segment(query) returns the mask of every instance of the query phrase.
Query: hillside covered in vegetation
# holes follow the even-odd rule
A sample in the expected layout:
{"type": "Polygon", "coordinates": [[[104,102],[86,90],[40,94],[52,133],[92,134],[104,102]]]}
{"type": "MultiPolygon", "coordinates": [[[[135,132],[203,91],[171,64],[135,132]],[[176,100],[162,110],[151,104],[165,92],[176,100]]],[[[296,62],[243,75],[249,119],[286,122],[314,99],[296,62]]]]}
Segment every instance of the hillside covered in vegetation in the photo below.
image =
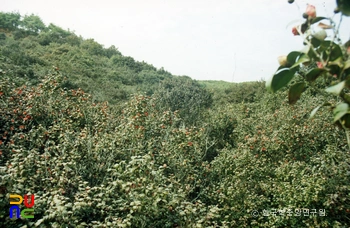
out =
{"type": "MultiPolygon", "coordinates": [[[[315,86],[306,91],[295,106],[288,105],[287,89],[273,94],[266,92],[264,82],[231,83],[214,81],[196,81],[186,76],[175,76],[165,70],[123,55],[113,46],[107,48],[92,39],[86,39],[52,24],[46,26],[38,16],[0,12],[0,223],[2,227],[346,227],[350,222],[350,155],[344,130],[332,124],[332,114],[324,107],[313,119],[309,119],[310,111],[318,104],[330,99],[334,101],[338,99],[325,93],[316,93],[317,88],[323,85],[321,80],[315,82],[315,86]],[[14,193],[21,196],[35,194],[34,218],[9,218],[10,198],[14,193]]],[[[22,211],[27,207],[22,203],[19,207],[22,211]]]]}

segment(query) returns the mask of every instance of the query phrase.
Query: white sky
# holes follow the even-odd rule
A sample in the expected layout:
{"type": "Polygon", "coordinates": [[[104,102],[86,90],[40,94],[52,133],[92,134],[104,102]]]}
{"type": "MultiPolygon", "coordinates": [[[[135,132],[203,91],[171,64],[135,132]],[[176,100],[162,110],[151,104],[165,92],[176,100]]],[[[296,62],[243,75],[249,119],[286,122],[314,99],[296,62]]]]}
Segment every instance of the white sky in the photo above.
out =
{"type": "MultiPolygon", "coordinates": [[[[85,38],[91,38],[107,47],[114,45],[126,56],[130,56],[139,61],[144,61],[153,65],[158,68],[162,67],[175,75],[186,75],[198,80],[219,80],[239,82],[266,79],[272,75],[278,66],[277,57],[295,50],[299,50],[303,47],[301,38],[292,35],[290,22],[300,18],[308,3],[316,6],[318,16],[332,16],[335,5],[335,0],[297,0],[291,5],[285,0],[136,0],[62,0],[58,1],[42,0],[0,0],[0,11],[7,12],[17,11],[24,15],[33,13],[41,17],[45,24],[53,23],[65,29],[69,29],[85,38]]],[[[342,25],[342,38],[345,43],[349,38],[350,18],[344,17],[342,25]]],[[[336,16],[335,21],[340,21],[336,16]]]]}

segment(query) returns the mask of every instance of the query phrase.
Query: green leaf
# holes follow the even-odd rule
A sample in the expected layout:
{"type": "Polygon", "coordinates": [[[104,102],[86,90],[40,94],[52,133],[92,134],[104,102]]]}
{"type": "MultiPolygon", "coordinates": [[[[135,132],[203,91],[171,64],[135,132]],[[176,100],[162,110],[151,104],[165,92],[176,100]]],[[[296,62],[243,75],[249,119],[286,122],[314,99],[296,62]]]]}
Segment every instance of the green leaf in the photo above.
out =
{"type": "Polygon", "coordinates": [[[341,73],[341,68],[339,66],[335,65],[328,65],[328,72],[331,73],[329,74],[334,76],[335,75],[338,77],[341,73]]]}
{"type": "Polygon", "coordinates": [[[346,114],[348,113],[349,105],[346,103],[341,103],[337,105],[333,111],[334,117],[333,121],[335,122],[337,121],[346,114]]]}
{"type": "Polygon", "coordinates": [[[315,54],[319,52],[316,51],[316,48],[310,47],[309,48],[309,49],[307,53],[306,53],[309,57],[311,59],[318,61],[319,59],[319,57],[315,54]]]}
{"type": "Polygon", "coordinates": [[[320,46],[321,42],[319,39],[312,37],[310,41],[310,42],[314,48],[316,48],[320,46]]]}
{"type": "Polygon", "coordinates": [[[325,103],[321,105],[316,107],[317,108],[314,108],[310,114],[310,118],[309,116],[310,119],[313,118],[316,113],[319,109],[320,108],[324,106],[331,106],[331,103],[327,102],[325,102],[325,103]]]}
{"type": "Polygon", "coordinates": [[[331,41],[327,40],[322,42],[321,43],[321,44],[319,48],[318,47],[318,52],[323,54],[323,59],[326,60],[329,56],[329,60],[332,61],[333,61],[343,56],[342,50],[341,49],[339,45],[331,41]],[[331,46],[331,51],[330,49],[331,46]]]}
{"type": "Polygon", "coordinates": [[[306,76],[306,80],[311,82],[316,80],[325,70],[323,69],[317,68],[313,68],[315,69],[312,69],[306,73],[305,78],[306,76]]]}
{"type": "Polygon", "coordinates": [[[285,69],[287,67],[285,66],[279,66],[277,70],[278,71],[282,69],[285,69]]]}
{"type": "Polygon", "coordinates": [[[306,54],[302,54],[294,65],[293,64],[291,68],[299,67],[300,64],[305,63],[310,61],[310,59],[306,54]]]}
{"type": "Polygon", "coordinates": [[[295,69],[294,69],[285,68],[278,71],[266,82],[266,86],[269,91],[275,92],[287,85],[292,79],[293,78],[296,71],[295,69]]]}
{"type": "Polygon", "coordinates": [[[302,52],[292,51],[294,52],[290,52],[287,57],[287,60],[288,64],[292,65],[295,64],[296,61],[299,56],[303,54],[302,52]]]}
{"type": "Polygon", "coordinates": [[[303,82],[299,82],[291,86],[291,89],[290,87],[288,96],[289,102],[289,104],[294,104],[300,99],[301,95],[301,93],[305,91],[305,86],[307,85],[303,82]]]}
{"type": "Polygon", "coordinates": [[[326,93],[327,92],[331,93],[335,95],[339,95],[342,90],[345,86],[345,81],[343,81],[339,83],[326,89],[326,93]]]}
{"type": "Polygon", "coordinates": [[[337,58],[337,59],[333,61],[329,61],[328,64],[329,65],[335,65],[340,67],[341,68],[344,66],[343,59],[344,58],[341,57],[337,58]]]}
{"type": "Polygon", "coordinates": [[[324,40],[326,41],[322,41],[320,46],[318,50],[321,52],[322,52],[328,49],[330,46],[332,42],[328,40],[324,40]]]}
{"type": "Polygon", "coordinates": [[[316,113],[319,109],[320,108],[323,106],[316,106],[318,107],[314,108],[310,114],[310,118],[309,116],[310,119],[314,117],[316,113]]]}
{"type": "Polygon", "coordinates": [[[44,221],[44,219],[40,219],[33,225],[38,226],[44,221]]]}
{"type": "Polygon", "coordinates": [[[330,56],[330,61],[334,61],[339,58],[342,58],[343,54],[341,48],[338,44],[333,43],[330,56]]]}
{"type": "Polygon", "coordinates": [[[329,19],[325,17],[315,17],[317,18],[313,18],[310,23],[313,24],[325,19],[329,19]]]}

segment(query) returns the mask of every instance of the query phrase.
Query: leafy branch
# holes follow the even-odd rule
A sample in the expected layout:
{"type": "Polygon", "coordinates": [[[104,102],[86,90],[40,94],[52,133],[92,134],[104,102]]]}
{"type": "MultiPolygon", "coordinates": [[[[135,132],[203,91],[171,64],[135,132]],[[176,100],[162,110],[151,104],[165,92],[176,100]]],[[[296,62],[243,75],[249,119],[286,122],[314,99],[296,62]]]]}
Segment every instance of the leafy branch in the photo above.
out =
{"type": "MultiPolygon", "coordinates": [[[[288,55],[277,57],[280,65],[275,74],[266,82],[266,86],[269,91],[275,92],[286,86],[292,81],[294,82],[289,89],[288,96],[289,104],[293,105],[299,100],[303,92],[307,89],[309,85],[313,85],[319,77],[323,76],[326,86],[325,91],[338,97],[342,102],[335,104],[331,104],[334,116],[333,122],[341,126],[346,131],[349,147],[350,149],[350,138],[348,134],[350,127],[350,96],[349,92],[350,86],[350,52],[349,47],[342,46],[339,37],[339,31],[343,16],[350,16],[350,5],[349,1],[345,1],[337,0],[337,7],[334,12],[337,13],[341,12],[340,20],[337,27],[331,18],[321,17],[316,17],[316,8],[312,5],[308,5],[303,15],[305,22],[292,28],[292,33],[296,36],[303,36],[303,42],[306,47],[303,51],[291,51],[288,55]],[[327,34],[326,29],[333,29],[334,34],[332,39],[327,39],[327,34]],[[328,19],[329,25],[321,22],[328,19]],[[301,80],[297,79],[296,76],[301,76],[301,80]]],[[[331,103],[327,102],[314,108],[309,117],[312,118],[321,107],[330,105],[331,103]]],[[[295,1],[287,1],[292,4],[295,1]]]]}

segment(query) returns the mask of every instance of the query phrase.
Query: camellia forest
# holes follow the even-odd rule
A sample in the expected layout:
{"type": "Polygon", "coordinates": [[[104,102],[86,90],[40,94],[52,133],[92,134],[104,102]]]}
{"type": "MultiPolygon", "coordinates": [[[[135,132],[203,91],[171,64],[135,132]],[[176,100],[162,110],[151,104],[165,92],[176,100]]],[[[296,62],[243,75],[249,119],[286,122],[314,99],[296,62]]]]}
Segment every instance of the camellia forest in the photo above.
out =
{"type": "MultiPolygon", "coordinates": [[[[290,34],[303,37],[302,51],[293,51],[278,58],[280,65],[275,74],[266,81],[231,83],[220,81],[196,81],[187,76],[175,76],[165,70],[123,55],[115,46],[107,48],[92,39],[85,39],[54,24],[45,25],[38,15],[21,15],[16,12],[0,12],[0,227],[236,227],[348,227],[350,223],[350,109],[350,43],[338,39],[338,24],[330,18],[316,16],[318,10],[310,4],[302,16],[304,23],[294,26],[290,34]],[[25,197],[24,203],[18,204],[18,212],[33,207],[18,217],[11,209],[14,195],[25,197]]],[[[338,0],[335,12],[345,17],[350,16],[350,1],[338,0]]]]}

